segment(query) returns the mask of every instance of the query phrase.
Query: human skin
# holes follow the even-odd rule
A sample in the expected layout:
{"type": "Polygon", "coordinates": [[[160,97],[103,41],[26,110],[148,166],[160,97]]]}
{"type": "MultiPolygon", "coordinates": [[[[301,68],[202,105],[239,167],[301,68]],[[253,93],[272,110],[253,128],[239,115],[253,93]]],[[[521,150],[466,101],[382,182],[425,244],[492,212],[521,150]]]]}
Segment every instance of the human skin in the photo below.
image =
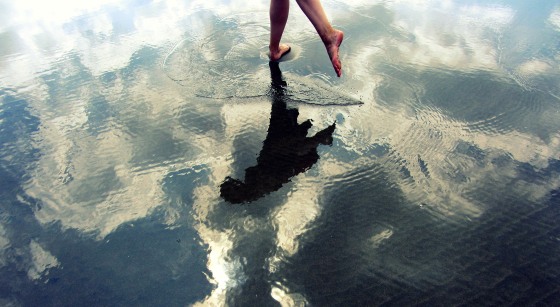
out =
{"type": "MultiPolygon", "coordinates": [[[[328,20],[321,4],[320,0],[295,0],[299,6],[315,28],[325,47],[337,76],[340,77],[342,73],[342,66],[339,57],[339,48],[343,40],[344,33],[332,27],[328,20]]],[[[271,27],[269,48],[271,61],[277,61],[290,50],[289,45],[280,43],[287,21],[289,12],[289,0],[271,0],[269,14],[271,27]]]]}

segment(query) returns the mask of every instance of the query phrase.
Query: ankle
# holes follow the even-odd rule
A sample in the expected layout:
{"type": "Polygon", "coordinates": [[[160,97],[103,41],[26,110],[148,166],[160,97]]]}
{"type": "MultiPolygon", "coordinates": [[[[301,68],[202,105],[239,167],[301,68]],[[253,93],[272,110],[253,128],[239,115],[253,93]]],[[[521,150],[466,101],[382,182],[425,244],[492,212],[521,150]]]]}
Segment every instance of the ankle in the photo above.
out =
{"type": "Polygon", "coordinates": [[[338,30],[334,29],[333,27],[329,27],[328,29],[321,34],[319,34],[320,37],[322,41],[325,45],[329,45],[336,41],[336,37],[338,30]]]}

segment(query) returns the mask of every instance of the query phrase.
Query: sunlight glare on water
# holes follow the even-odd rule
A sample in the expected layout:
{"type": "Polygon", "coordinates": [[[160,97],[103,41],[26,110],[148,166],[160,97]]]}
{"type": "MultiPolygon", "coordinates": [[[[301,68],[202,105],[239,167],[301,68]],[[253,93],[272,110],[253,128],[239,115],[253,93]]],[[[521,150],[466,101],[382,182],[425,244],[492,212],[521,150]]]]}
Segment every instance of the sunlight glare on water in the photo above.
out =
{"type": "Polygon", "coordinates": [[[283,40],[294,48],[289,57],[277,64],[268,62],[268,1],[185,1],[115,0],[111,1],[0,2],[0,287],[0,305],[43,306],[91,305],[300,306],[453,305],[553,305],[560,300],[560,206],[560,4],[551,2],[447,0],[322,1],[329,20],[346,34],[340,52],[344,75],[338,79],[314,29],[294,1],[283,40]]]}

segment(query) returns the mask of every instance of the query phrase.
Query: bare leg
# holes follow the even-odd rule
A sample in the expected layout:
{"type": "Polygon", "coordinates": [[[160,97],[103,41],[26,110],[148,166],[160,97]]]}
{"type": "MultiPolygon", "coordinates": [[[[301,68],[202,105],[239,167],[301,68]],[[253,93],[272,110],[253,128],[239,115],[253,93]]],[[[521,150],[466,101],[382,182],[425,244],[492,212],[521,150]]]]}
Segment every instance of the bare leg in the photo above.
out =
{"type": "Polygon", "coordinates": [[[320,0],[296,0],[298,4],[304,13],[311,22],[312,23],[324,44],[337,76],[340,77],[342,73],[341,63],[339,57],[339,46],[341,45],[343,38],[343,32],[339,30],[334,29],[329,22],[321,5],[320,0]]]}
{"type": "Polygon", "coordinates": [[[286,25],[288,17],[289,9],[289,0],[271,0],[270,5],[270,12],[269,10],[271,32],[270,33],[270,42],[269,46],[270,54],[270,60],[275,61],[279,60],[282,56],[290,50],[290,46],[283,44],[279,44],[286,25]]]}

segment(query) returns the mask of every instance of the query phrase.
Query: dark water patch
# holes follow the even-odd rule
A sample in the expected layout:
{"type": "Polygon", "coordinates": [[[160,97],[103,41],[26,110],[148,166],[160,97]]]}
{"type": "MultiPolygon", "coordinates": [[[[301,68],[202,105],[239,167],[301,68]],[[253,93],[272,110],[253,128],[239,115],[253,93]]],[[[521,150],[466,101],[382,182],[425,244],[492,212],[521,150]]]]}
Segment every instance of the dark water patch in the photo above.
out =
{"type": "MultiPolygon", "coordinates": [[[[196,187],[208,183],[209,170],[204,165],[198,165],[193,167],[170,172],[162,181],[162,188],[172,205],[178,207],[181,211],[185,210],[187,212],[192,213],[193,192],[196,187]]],[[[183,217],[192,217],[192,214],[187,214],[183,217]]]]}
{"type": "MultiPolygon", "coordinates": [[[[134,154],[130,161],[134,170],[138,172],[148,171],[158,165],[162,165],[162,163],[173,163],[173,161],[178,161],[183,160],[185,156],[192,155],[201,150],[194,146],[189,146],[180,140],[177,140],[169,130],[155,127],[151,130],[145,130],[144,124],[140,124],[142,130],[134,133],[140,133],[142,137],[132,141],[134,148],[134,154]]],[[[133,130],[132,123],[129,122],[128,128],[133,130]]]]}
{"type": "Polygon", "coordinates": [[[421,170],[424,175],[429,178],[430,177],[430,173],[428,168],[428,164],[418,155],[418,163],[421,170]]]}
{"type": "Polygon", "coordinates": [[[558,232],[558,227],[554,221],[560,214],[558,206],[531,206],[521,201],[501,202],[499,206],[487,211],[474,231],[465,234],[465,238],[469,241],[468,246],[474,246],[478,254],[484,255],[481,260],[487,265],[483,266],[474,265],[469,269],[480,271],[479,276],[488,276],[502,271],[502,278],[493,278],[495,282],[488,284],[484,281],[488,279],[477,278],[475,274],[460,275],[475,292],[469,303],[476,303],[485,301],[499,304],[528,301],[538,302],[550,294],[557,293],[560,285],[560,271],[558,271],[558,260],[549,256],[558,252],[557,241],[550,237],[550,232],[558,232]]]}
{"type": "Polygon", "coordinates": [[[424,5],[396,2],[377,4],[330,3],[334,23],[346,32],[341,51],[345,74],[336,80],[321,41],[301,14],[307,28],[291,19],[284,39],[302,52],[280,65],[284,72],[282,112],[291,126],[266,127],[275,107],[266,55],[269,28],[265,2],[256,4],[259,12],[225,3],[202,4],[141,1],[84,11],[61,27],[21,18],[23,24],[9,24],[2,51],[10,74],[1,78],[18,90],[1,91],[0,120],[0,305],[188,305],[206,298],[227,305],[275,305],[279,288],[295,301],[318,305],[402,306],[423,305],[554,305],[559,298],[559,210],[557,141],[559,88],[557,68],[558,34],[549,17],[555,4],[537,5],[503,1],[483,3],[465,0],[424,5]],[[248,205],[230,205],[218,193],[225,176],[244,180],[265,164],[276,185],[248,205]],[[318,143],[301,150],[288,139],[271,159],[269,141],[288,132],[310,137],[332,125],[336,117],[336,128],[318,143]],[[130,52],[131,60],[119,61],[110,50],[130,52]],[[159,30],[155,44],[144,30],[159,30]],[[311,153],[309,160],[286,152],[311,153]],[[41,34],[30,34],[29,29],[40,29],[41,34]],[[62,33],[78,38],[71,42],[62,33]]]}
{"type": "Polygon", "coordinates": [[[325,207],[317,223],[321,226],[302,237],[302,250],[286,265],[290,291],[303,293],[313,305],[415,305],[421,302],[427,305],[453,305],[463,303],[489,305],[528,301],[538,302],[556,294],[560,280],[557,259],[549,257],[558,251],[557,239],[550,235],[559,231],[554,221],[560,213],[558,206],[529,206],[524,202],[513,199],[505,199],[472,223],[460,226],[435,221],[420,210],[414,210],[379,183],[361,181],[349,191],[342,184],[339,191],[330,189],[328,197],[337,199],[329,202],[331,206],[325,207]],[[374,236],[389,228],[391,235],[374,236]],[[373,238],[385,238],[376,244],[371,244],[373,238]],[[368,253],[360,253],[369,245],[368,253]],[[346,225],[339,228],[333,225],[346,225]]]}
{"type": "MultiPolygon", "coordinates": [[[[38,118],[31,113],[29,102],[15,91],[3,88],[0,92],[1,97],[0,110],[0,143],[2,150],[0,154],[0,233],[4,244],[0,252],[0,299],[15,304],[21,304],[23,298],[20,294],[33,285],[29,282],[28,271],[33,263],[33,258],[30,248],[30,242],[41,236],[44,231],[35,218],[34,212],[42,209],[41,201],[28,197],[22,187],[29,178],[29,174],[40,155],[39,151],[35,147],[32,138],[39,128],[40,122],[38,118]]],[[[34,292],[28,292],[29,298],[33,298],[34,292]]]]}
{"type": "Polygon", "coordinates": [[[154,69],[153,65],[160,55],[160,50],[156,47],[147,45],[143,45],[141,48],[133,53],[127,65],[120,70],[123,79],[131,84],[135,84],[137,82],[138,74],[145,70],[150,70],[154,69]]]}
{"type": "Polygon", "coordinates": [[[88,117],[87,123],[89,132],[95,136],[107,131],[112,128],[110,127],[111,119],[117,115],[109,102],[105,97],[101,96],[93,97],[86,107],[86,113],[88,117]]]}
{"type": "Polygon", "coordinates": [[[384,295],[397,292],[403,288],[414,291],[417,285],[406,287],[406,283],[415,283],[406,277],[418,274],[421,260],[428,260],[424,253],[431,250],[427,247],[422,248],[418,245],[425,245],[429,240],[408,249],[404,247],[419,239],[426,239],[425,224],[429,219],[421,221],[417,218],[423,214],[413,207],[409,207],[395,186],[389,183],[389,177],[383,174],[383,170],[379,167],[372,170],[377,175],[364,177],[349,184],[341,181],[331,187],[322,197],[328,205],[324,207],[312,230],[300,238],[302,246],[298,253],[286,263],[285,277],[277,277],[288,281],[288,285],[283,282],[292,292],[303,294],[312,305],[379,305],[385,301],[384,295]],[[393,240],[395,236],[411,235],[418,233],[418,239],[406,239],[402,238],[393,240]],[[404,245],[397,246],[390,243],[397,241],[404,245]],[[411,227],[418,227],[417,231],[409,231],[411,227]],[[417,217],[412,224],[411,216],[417,217]],[[416,270],[410,269],[416,264],[416,270]],[[409,254],[414,250],[416,255],[409,254]]]}
{"type": "Polygon", "coordinates": [[[480,165],[484,163],[487,156],[487,154],[483,151],[485,150],[480,149],[477,145],[460,140],[454,149],[454,152],[469,157],[474,161],[480,165]]]}
{"type": "Polygon", "coordinates": [[[0,153],[0,159],[2,167],[12,175],[5,178],[13,178],[17,181],[27,180],[27,171],[40,155],[39,150],[33,145],[32,136],[39,130],[40,120],[31,113],[31,107],[27,99],[19,97],[20,96],[16,91],[9,89],[0,89],[0,145],[2,149],[0,153]]]}
{"type": "MultiPolygon", "coordinates": [[[[2,199],[2,223],[10,246],[2,251],[3,260],[8,261],[0,269],[0,288],[3,292],[2,298],[26,306],[69,306],[82,304],[101,306],[126,304],[145,305],[187,305],[203,299],[213,289],[206,277],[206,247],[201,244],[197,234],[192,227],[193,220],[186,220],[172,228],[160,222],[165,218],[165,213],[158,209],[148,217],[125,224],[100,241],[78,231],[61,229],[61,224],[39,225],[34,215],[34,210],[41,210],[40,200],[27,197],[21,189],[21,179],[3,180],[2,199]],[[31,280],[29,275],[37,260],[29,245],[37,244],[56,258],[59,265],[38,273],[37,279],[31,280]]],[[[173,188],[185,192],[189,186],[183,184],[197,181],[191,177],[188,181],[174,182],[182,186],[173,188]]],[[[0,167],[1,179],[6,179],[10,176],[0,167]]],[[[188,202],[192,198],[185,195],[183,199],[188,202]]],[[[205,174],[195,171],[195,177],[205,174]]]]}
{"type": "Polygon", "coordinates": [[[101,81],[102,81],[104,85],[109,85],[111,84],[118,79],[118,77],[117,73],[113,71],[109,71],[104,73],[99,77],[101,81]]]}
{"type": "Polygon", "coordinates": [[[97,241],[86,238],[81,234],[70,230],[62,231],[55,225],[41,235],[41,243],[61,262],[61,266],[50,270],[48,275],[37,282],[27,282],[22,275],[18,291],[17,300],[24,305],[67,306],[78,304],[99,305],[129,304],[142,305],[183,305],[193,303],[203,298],[212,288],[204,275],[205,269],[206,254],[192,229],[187,226],[179,227],[172,230],[152,219],[153,217],[123,226],[102,241],[97,241]]]}

